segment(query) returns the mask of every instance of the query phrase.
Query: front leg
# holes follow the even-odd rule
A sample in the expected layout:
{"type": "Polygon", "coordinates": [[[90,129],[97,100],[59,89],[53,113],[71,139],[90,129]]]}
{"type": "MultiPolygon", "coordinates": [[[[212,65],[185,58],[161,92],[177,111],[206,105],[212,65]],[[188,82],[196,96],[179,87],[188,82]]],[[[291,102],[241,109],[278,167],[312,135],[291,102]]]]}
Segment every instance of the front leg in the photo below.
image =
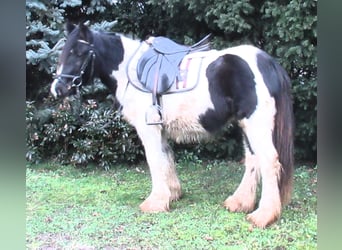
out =
{"type": "Polygon", "coordinates": [[[167,142],[167,141],[161,130],[161,125],[153,126],[144,124],[143,128],[139,129],[137,128],[138,133],[144,145],[147,162],[150,170],[152,181],[152,189],[151,193],[145,201],[140,205],[140,209],[144,212],[162,212],[169,211],[170,207],[169,205],[171,201],[174,201],[179,199],[181,195],[181,186],[176,171],[173,157],[173,153],[167,142]]]}

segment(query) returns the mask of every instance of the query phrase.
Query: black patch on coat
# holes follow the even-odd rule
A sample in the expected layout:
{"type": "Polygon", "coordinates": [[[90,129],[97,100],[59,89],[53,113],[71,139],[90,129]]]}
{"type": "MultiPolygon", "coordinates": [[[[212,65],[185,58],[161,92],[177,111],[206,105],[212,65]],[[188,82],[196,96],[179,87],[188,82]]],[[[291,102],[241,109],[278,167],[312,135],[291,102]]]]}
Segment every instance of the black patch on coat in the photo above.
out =
{"type": "Polygon", "coordinates": [[[280,94],[280,90],[281,86],[280,79],[278,74],[278,70],[277,63],[273,58],[266,53],[264,52],[260,52],[262,53],[257,54],[257,64],[258,68],[261,73],[266,86],[267,86],[269,92],[272,97],[276,97],[280,94]]]}
{"type": "Polygon", "coordinates": [[[249,66],[241,57],[229,54],[221,56],[210,64],[205,72],[208,79],[210,96],[214,106],[214,109],[209,109],[203,114],[199,118],[201,124],[208,132],[214,132],[220,129],[229,119],[234,118],[240,120],[244,118],[248,118],[255,110],[257,103],[257,99],[255,87],[254,75],[249,66]]]}

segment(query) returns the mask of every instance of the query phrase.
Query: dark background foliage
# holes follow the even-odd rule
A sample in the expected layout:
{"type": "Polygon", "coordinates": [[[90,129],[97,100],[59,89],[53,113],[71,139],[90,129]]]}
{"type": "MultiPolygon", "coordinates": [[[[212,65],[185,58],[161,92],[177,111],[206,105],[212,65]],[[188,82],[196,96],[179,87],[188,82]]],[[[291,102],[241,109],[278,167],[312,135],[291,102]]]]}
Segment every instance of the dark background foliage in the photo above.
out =
{"type": "MultiPolygon", "coordinates": [[[[143,159],[143,148],[133,128],[119,118],[112,109],[112,99],[107,89],[97,80],[94,85],[82,89],[82,97],[62,102],[53,100],[48,92],[63,41],[65,20],[69,20],[75,23],[89,21],[92,28],[129,34],[137,39],[143,39],[150,35],[161,35],[170,37],[180,43],[192,44],[209,33],[213,34],[212,46],[217,49],[244,43],[252,44],[265,50],[277,59],[286,69],[292,80],[296,124],[295,155],[297,161],[316,162],[317,145],[316,141],[317,131],[316,121],[317,101],[317,59],[316,55],[317,39],[317,0],[311,0],[242,0],[238,1],[200,0],[156,0],[136,1],[120,0],[116,1],[104,0],[39,1],[27,0],[26,5],[26,92],[27,158],[28,162],[53,161],[66,164],[85,165],[91,162],[106,168],[118,162],[134,163],[143,159]]],[[[213,142],[196,145],[174,145],[176,153],[183,157],[187,156],[205,158],[221,158],[238,160],[242,158],[241,137],[239,129],[234,125],[229,125],[219,136],[219,140],[213,142]]]]}

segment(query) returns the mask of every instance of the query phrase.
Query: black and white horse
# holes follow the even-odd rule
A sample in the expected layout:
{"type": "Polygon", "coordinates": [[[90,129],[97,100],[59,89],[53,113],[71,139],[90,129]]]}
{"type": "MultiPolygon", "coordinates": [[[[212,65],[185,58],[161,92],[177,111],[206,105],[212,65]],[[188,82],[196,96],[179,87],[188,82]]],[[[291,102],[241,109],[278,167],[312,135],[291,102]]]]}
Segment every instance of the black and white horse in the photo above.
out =
{"type": "Polygon", "coordinates": [[[56,97],[63,97],[73,94],[80,85],[88,83],[94,77],[100,78],[116,97],[122,108],[122,116],[134,126],[143,144],[152,179],[152,191],[139,208],[145,212],[160,212],[169,210],[170,202],[178,200],[181,196],[181,186],[177,175],[172,151],[168,143],[168,138],[182,143],[198,141],[209,137],[232,119],[236,119],[244,134],[245,158],[245,171],[241,182],[235,192],[224,201],[224,207],[231,211],[249,213],[246,218],[254,225],[263,228],[277,220],[281,214],[282,206],[289,202],[292,190],[293,168],[293,117],[290,80],[284,69],[271,57],[265,52],[253,46],[245,45],[219,50],[211,50],[192,53],[186,55],[179,66],[186,75],[177,84],[190,86],[188,91],[175,91],[171,94],[160,95],[158,102],[161,108],[147,118],[147,113],[151,106],[151,93],[144,90],[136,78],[137,63],[143,53],[149,49],[154,38],[142,42],[117,34],[94,31],[82,24],[78,26],[67,24],[68,36],[60,57],[55,78],[51,86],[51,93],[56,97]],[[256,191],[260,178],[262,185],[261,199],[256,210],[256,191]],[[145,119],[154,119],[153,115],[157,117],[158,122],[150,126],[145,119]]]}

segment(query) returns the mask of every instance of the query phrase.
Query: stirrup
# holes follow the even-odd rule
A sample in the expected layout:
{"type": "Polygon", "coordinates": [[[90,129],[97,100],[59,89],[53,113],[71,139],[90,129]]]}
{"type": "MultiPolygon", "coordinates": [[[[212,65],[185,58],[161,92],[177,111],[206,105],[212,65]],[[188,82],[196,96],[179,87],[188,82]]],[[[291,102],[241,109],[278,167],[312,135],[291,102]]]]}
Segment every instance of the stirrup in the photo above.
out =
{"type": "Polygon", "coordinates": [[[155,105],[151,105],[147,110],[145,114],[145,121],[147,125],[159,125],[163,124],[164,121],[163,120],[162,109],[160,105],[154,104],[155,105]]]}

